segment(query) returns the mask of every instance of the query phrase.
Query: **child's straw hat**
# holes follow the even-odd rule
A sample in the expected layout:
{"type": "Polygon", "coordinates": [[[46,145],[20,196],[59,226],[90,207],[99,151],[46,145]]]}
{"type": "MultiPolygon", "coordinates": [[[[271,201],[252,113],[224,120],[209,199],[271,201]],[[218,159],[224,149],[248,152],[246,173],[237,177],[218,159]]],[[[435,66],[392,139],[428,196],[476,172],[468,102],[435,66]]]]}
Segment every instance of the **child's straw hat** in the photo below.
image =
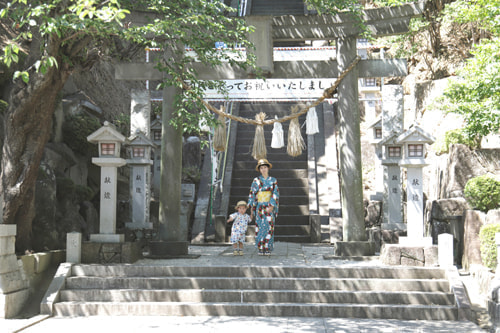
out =
{"type": "Polygon", "coordinates": [[[235,209],[238,209],[239,206],[243,206],[247,207],[247,203],[244,201],[240,201],[236,204],[235,209]]]}

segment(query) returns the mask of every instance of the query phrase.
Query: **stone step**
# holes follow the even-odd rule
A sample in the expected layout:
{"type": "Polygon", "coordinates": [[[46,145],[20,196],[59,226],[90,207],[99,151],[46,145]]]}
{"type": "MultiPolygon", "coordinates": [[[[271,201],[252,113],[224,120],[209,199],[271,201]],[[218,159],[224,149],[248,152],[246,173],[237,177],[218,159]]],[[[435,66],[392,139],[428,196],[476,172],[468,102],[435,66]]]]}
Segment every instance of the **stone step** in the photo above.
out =
{"type": "Polygon", "coordinates": [[[454,297],[453,293],[435,292],[431,293],[418,291],[408,292],[352,291],[280,290],[240,290],[236,289],[230,290],[208,289],[176,289],[160,290],[138,289],[133,290],[127,289],[114,289],[110,290],[92,289],[63,290],[60,295],[60,302],[76,302],[80,301],[93,302],[237,302],[260,303],[340,303],[363,304],[415,304],[454,305],[454,297]]]}
{"type": "MultiPolygon", "coordinates": [[[[281,222],[277,220],[275,227],[275,236],[282,236],[301,235],[306,236],[304,235],[309,235],[310,231],[310,225],[298,225],[278,224],[281,222]]],[[[255,224],[253,224],[248,226],[247,235],[255,235],[255,224]]],[[[232,223],[228,223],[226,230],[226,234],[229,240],[230,238],[232,223]]]]}
{"type": "MultiPolygon", "coordinates": [[[[296,157],[288,155],[286,146],[278,149],[272,148],[267,148],[267,157],[270,162],[274,165],[273,161],[307,161],[307,154],[302,154],[296,157]]],[[[252,145],[248,144],[243,147],[238,146],[237,151],[235,154],[235,161],[252,161],[255,163],[251,170],[255,170],[256,161],[251,154],[252,145]]]]}
{"type": "Polygon", "coordinates": [[[314,278],[356,278],[367,279],[371,278],[380,279],[389,279],[444,280],[446,277],[444,270],[439,268],[427,267],[404,267],[400,266],[382,267],[366,267],[362,266],[342,267],[308,267],[306,268],[298,266],[251,266],[247,267],[239,266],[202,266],[196,267],[192,266],[142,265],[123,265],[77,264],[72,266],[71,276],[94,276],[107,277],[111,276],[120,277],[156,277],[166,276],[193,277],[201,276],[222,277],[263,277],[314,278]]]}
{"type": "MultiPolygon", "coordinates": [[[[280,187],[280,205],[308,205],[308,200],[309,202],[308,196],[304,194],[300,196],[296,196],[286,195],[287,191],[283,191],[280,187]]],[[[231,193],[229,201],[229,207],[234,207],[238,201],[242,200],[246,200],[248,197],[249,189],[239,191],[231,190],[231,193]]],[[[287,213],[286,210],[282,212],[287,213]]]]}
{"type": "MultiPolygon", "coordinates": [[[[289,187],[294,188],[301,188],[306,187],[307,189],[308,183],[308,179],[304,178],[297,179],[291,178],[278,179],[278,184],[280,189],[289,187]]],[[[253,178],[246,177],[248,178],[232,178],[231,189],[235,189],[246,188],[247,192],[249,191],[253,178]]]]}
{"type": "Polygon", "coordinates": [[[146,279],[142,277],[121,277],[117,276],[107,277],[84,276],[66,278],[66,289],[184,289],[240,289],[244,290],[255,289],[296,290],[354,290],[359,291],[363,290],[394,291],[415,291],[438,292],[448,290],[449,284],[447,280],[438,280],[400,279],[396,280],[388,279],[335,278],[302,278],[292,277],[288,278],[280,277],[271,278],[265,277],[180,277],[176,276],[166,277],[150,277],[146,279]]]}
{"type": "MultiPolygon", "coordinates": [[[[281,182],[278,180],[279,191],[280,193],[280,198],[285,199],[291,199],[295,204],[299,199],[305,200],[301,203],[308,204],[309,200],[309,191],[307,187],[291,187],[281,186],[281,182]]],[[[231,196],[242,197],[248,196],[250,189],[250,185],[244,187],[231,187],[231,196]]],[[[280,200],[280,203],[286,203],[282,200],[280,200]]]]}
{"type": "Polygon", "coordinates": [[[283,242],[296,243],[311,243],[311,239],[310,235],[280,235],[275,233],[275,241],[283,242]]]}
{"type": "MultiPolygon", "coordinates": [[[[272,171],[274,174],[277,170],[292,169],[307,169],[308,165],[307,161],[275,161],[271,163],[273,164],[272,171]]],[[[256,162],[254,161],[235,161],[233,165],[233,170],[244,170],[248,172],[250,170],[255,170],[256,162]]]]}
{"type": "Polygon", "coordinates": [[[253,316],[280,317],[317,317],[340,318],[366,318],[412,320],[457,320],[457,309],[453,306],[429,305],[385,305],[363,304],[333,304],[283,303],[248,303],[192,302],[64,302],[54,304],[54,312],[56,316],[128,316],[132,315],[141,316],[253,316]]]}
{"type": "MultiPolygon", "coordinates": [[[[271,172],[270,170],[270,175],[277,178],[278,182],[282,179],[292,179],[303,178],[307,179],[308,175],[307,170],[303,169],[296,170],[290,169],[275,169],[274,166],[271,172]]],[[[250,175],[249,170],[233,170],[233,178],[247,179],[252,179],[259,175],[252,172],[250,175]]]]}

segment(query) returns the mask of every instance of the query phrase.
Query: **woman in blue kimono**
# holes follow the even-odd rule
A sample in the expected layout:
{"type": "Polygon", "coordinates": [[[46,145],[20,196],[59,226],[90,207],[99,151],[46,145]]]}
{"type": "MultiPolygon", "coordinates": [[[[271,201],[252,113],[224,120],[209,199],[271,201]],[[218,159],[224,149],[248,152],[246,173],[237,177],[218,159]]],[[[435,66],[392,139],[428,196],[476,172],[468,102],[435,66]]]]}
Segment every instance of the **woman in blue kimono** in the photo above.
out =
{"type": "Polygon", "coordinates": [[[259,251],[259,255],[270,255],[274,245],[274,230],[276,218],[278,214],[279,202],[279,190],[277,180],[273,177],[269,176],[269,171],[273,165],[266,159],[260,159],[255,169],[262,174],[253,180],[250,191],[248,205],[251,209],[251,215],[256,217],[256,236],[255,245],[259,251]]]}

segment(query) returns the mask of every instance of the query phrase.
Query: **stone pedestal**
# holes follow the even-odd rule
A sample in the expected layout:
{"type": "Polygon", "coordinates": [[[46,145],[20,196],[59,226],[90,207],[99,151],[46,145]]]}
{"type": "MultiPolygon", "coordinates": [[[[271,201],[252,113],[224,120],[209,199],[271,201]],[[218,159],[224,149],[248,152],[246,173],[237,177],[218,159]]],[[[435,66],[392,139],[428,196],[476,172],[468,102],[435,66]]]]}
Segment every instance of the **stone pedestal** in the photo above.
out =
{"type": "Polygon", "coordinates": [[[423,173],[422,168],[423,164],[419,164],[415,167],[410,164],[403,164],[407,169],[407,223],[408,237],[400,237],[400,244],[410,246],[428,246],[432,245],[432,237],[424,237],[424,224],[423,220],[424,216],[423,209],[423,173]]]}
{"type": "Polygon", "coordinates": [[[132,221],[125,224],[128,229],[153,229],[153,223],[149,222],[150,218],[150,172],[152,161],[148,160],[141,164],[133,160],[127,160],[127,162],[131,167],[130,181],[131,215],[132,221]]]}
{"type": "Polygon", "coordinates": [[[124,234],[116,234],[116,218],[117,196],[117,167],[120,167],[126,164],[125,160],[120,158],[93,158],[92,161],[95,165],[101,166],[101,178],[100,211],[100,219],[99,234],[90,234],[90,241],[102,243],[124,242],[124,234]]]}
{"type": "Polygon", "coordinates": [[[83,242],[82,246],[81,259],[81,263],[99,263],[103,264],[110,263],[133,263],[142,258],[142,248],[140,242],[83,242]]]}
{"type": "Polygon", "coordinates": [[[383,265],[418,266],[433,267],[438,265],[438,246],[434,245],[426,246],[409,246],[398,244],[384,244],[381,250],[380,259],[383,265]]]}
{"type": "Polygon", "coordinates": [[[402,203],[401,182],[401,171],[399,166],[395,163],[388,163],[384,162],[385,167],[384,174],[385,179],[384,183],[386,186],[384,193],[384,202],[383,206],[384,216],[382,227],[383,230],[406,230],[406,226],[403,221],[402,208],[401,201],[402,203]]]}
{"type": "Polygon", "coordinates": [[[0,318],[12,318],[20,312],[28,299],[29,295],[29,284],[22,267],[22,262],[18,261],[15,252],[15,247],[16,225],[4,224],[0,224],[0,318]]]}

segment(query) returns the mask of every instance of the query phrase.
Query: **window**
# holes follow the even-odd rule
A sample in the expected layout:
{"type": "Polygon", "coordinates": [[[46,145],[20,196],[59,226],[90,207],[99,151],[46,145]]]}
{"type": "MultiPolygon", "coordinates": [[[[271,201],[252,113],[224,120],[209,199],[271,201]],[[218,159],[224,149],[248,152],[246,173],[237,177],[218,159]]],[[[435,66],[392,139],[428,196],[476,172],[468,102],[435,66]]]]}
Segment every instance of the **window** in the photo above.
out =
{"type": "Polygon", "coordinates": [[[153,139],[156,141],[160,141],[161,139],[161,131],[153,131],[153,139]]]}
{"type": "Polygon", "coordinates": [[[382,129],[380,128],[376,128],[375,131],[375,138],[377,139],[381,139],[382,137],[382,129]]]}
{"type": "Polygon", "coordinates": [[[411,157],[422,157],[423,155],[423,145],[421,144],[409,144],[408,147],[408,156],[411,157]]]}
{"type": "Polygon", "coordinates": [[[388,147],[388,153],[389,157],[401,157],[401,147],[397,146],[391,146],[393,147],[388,147]]]}
{"type": "Polygon", "coordinates": [[[376,85],[376,79],[374,78],[365,78],[365,86],[368,87],[375,87],[376,85]]]}
{"type": "Polygon", "coordinates": [[[133,157],[144,157],[145,155],[145,148],[143,147],[134,147],[133,150],[133,157]]]}
{"type": "Polygon", "coordinates": [[[115,144],[113,143],[101,143],[101,155],[115,155],[115,144]]]}

